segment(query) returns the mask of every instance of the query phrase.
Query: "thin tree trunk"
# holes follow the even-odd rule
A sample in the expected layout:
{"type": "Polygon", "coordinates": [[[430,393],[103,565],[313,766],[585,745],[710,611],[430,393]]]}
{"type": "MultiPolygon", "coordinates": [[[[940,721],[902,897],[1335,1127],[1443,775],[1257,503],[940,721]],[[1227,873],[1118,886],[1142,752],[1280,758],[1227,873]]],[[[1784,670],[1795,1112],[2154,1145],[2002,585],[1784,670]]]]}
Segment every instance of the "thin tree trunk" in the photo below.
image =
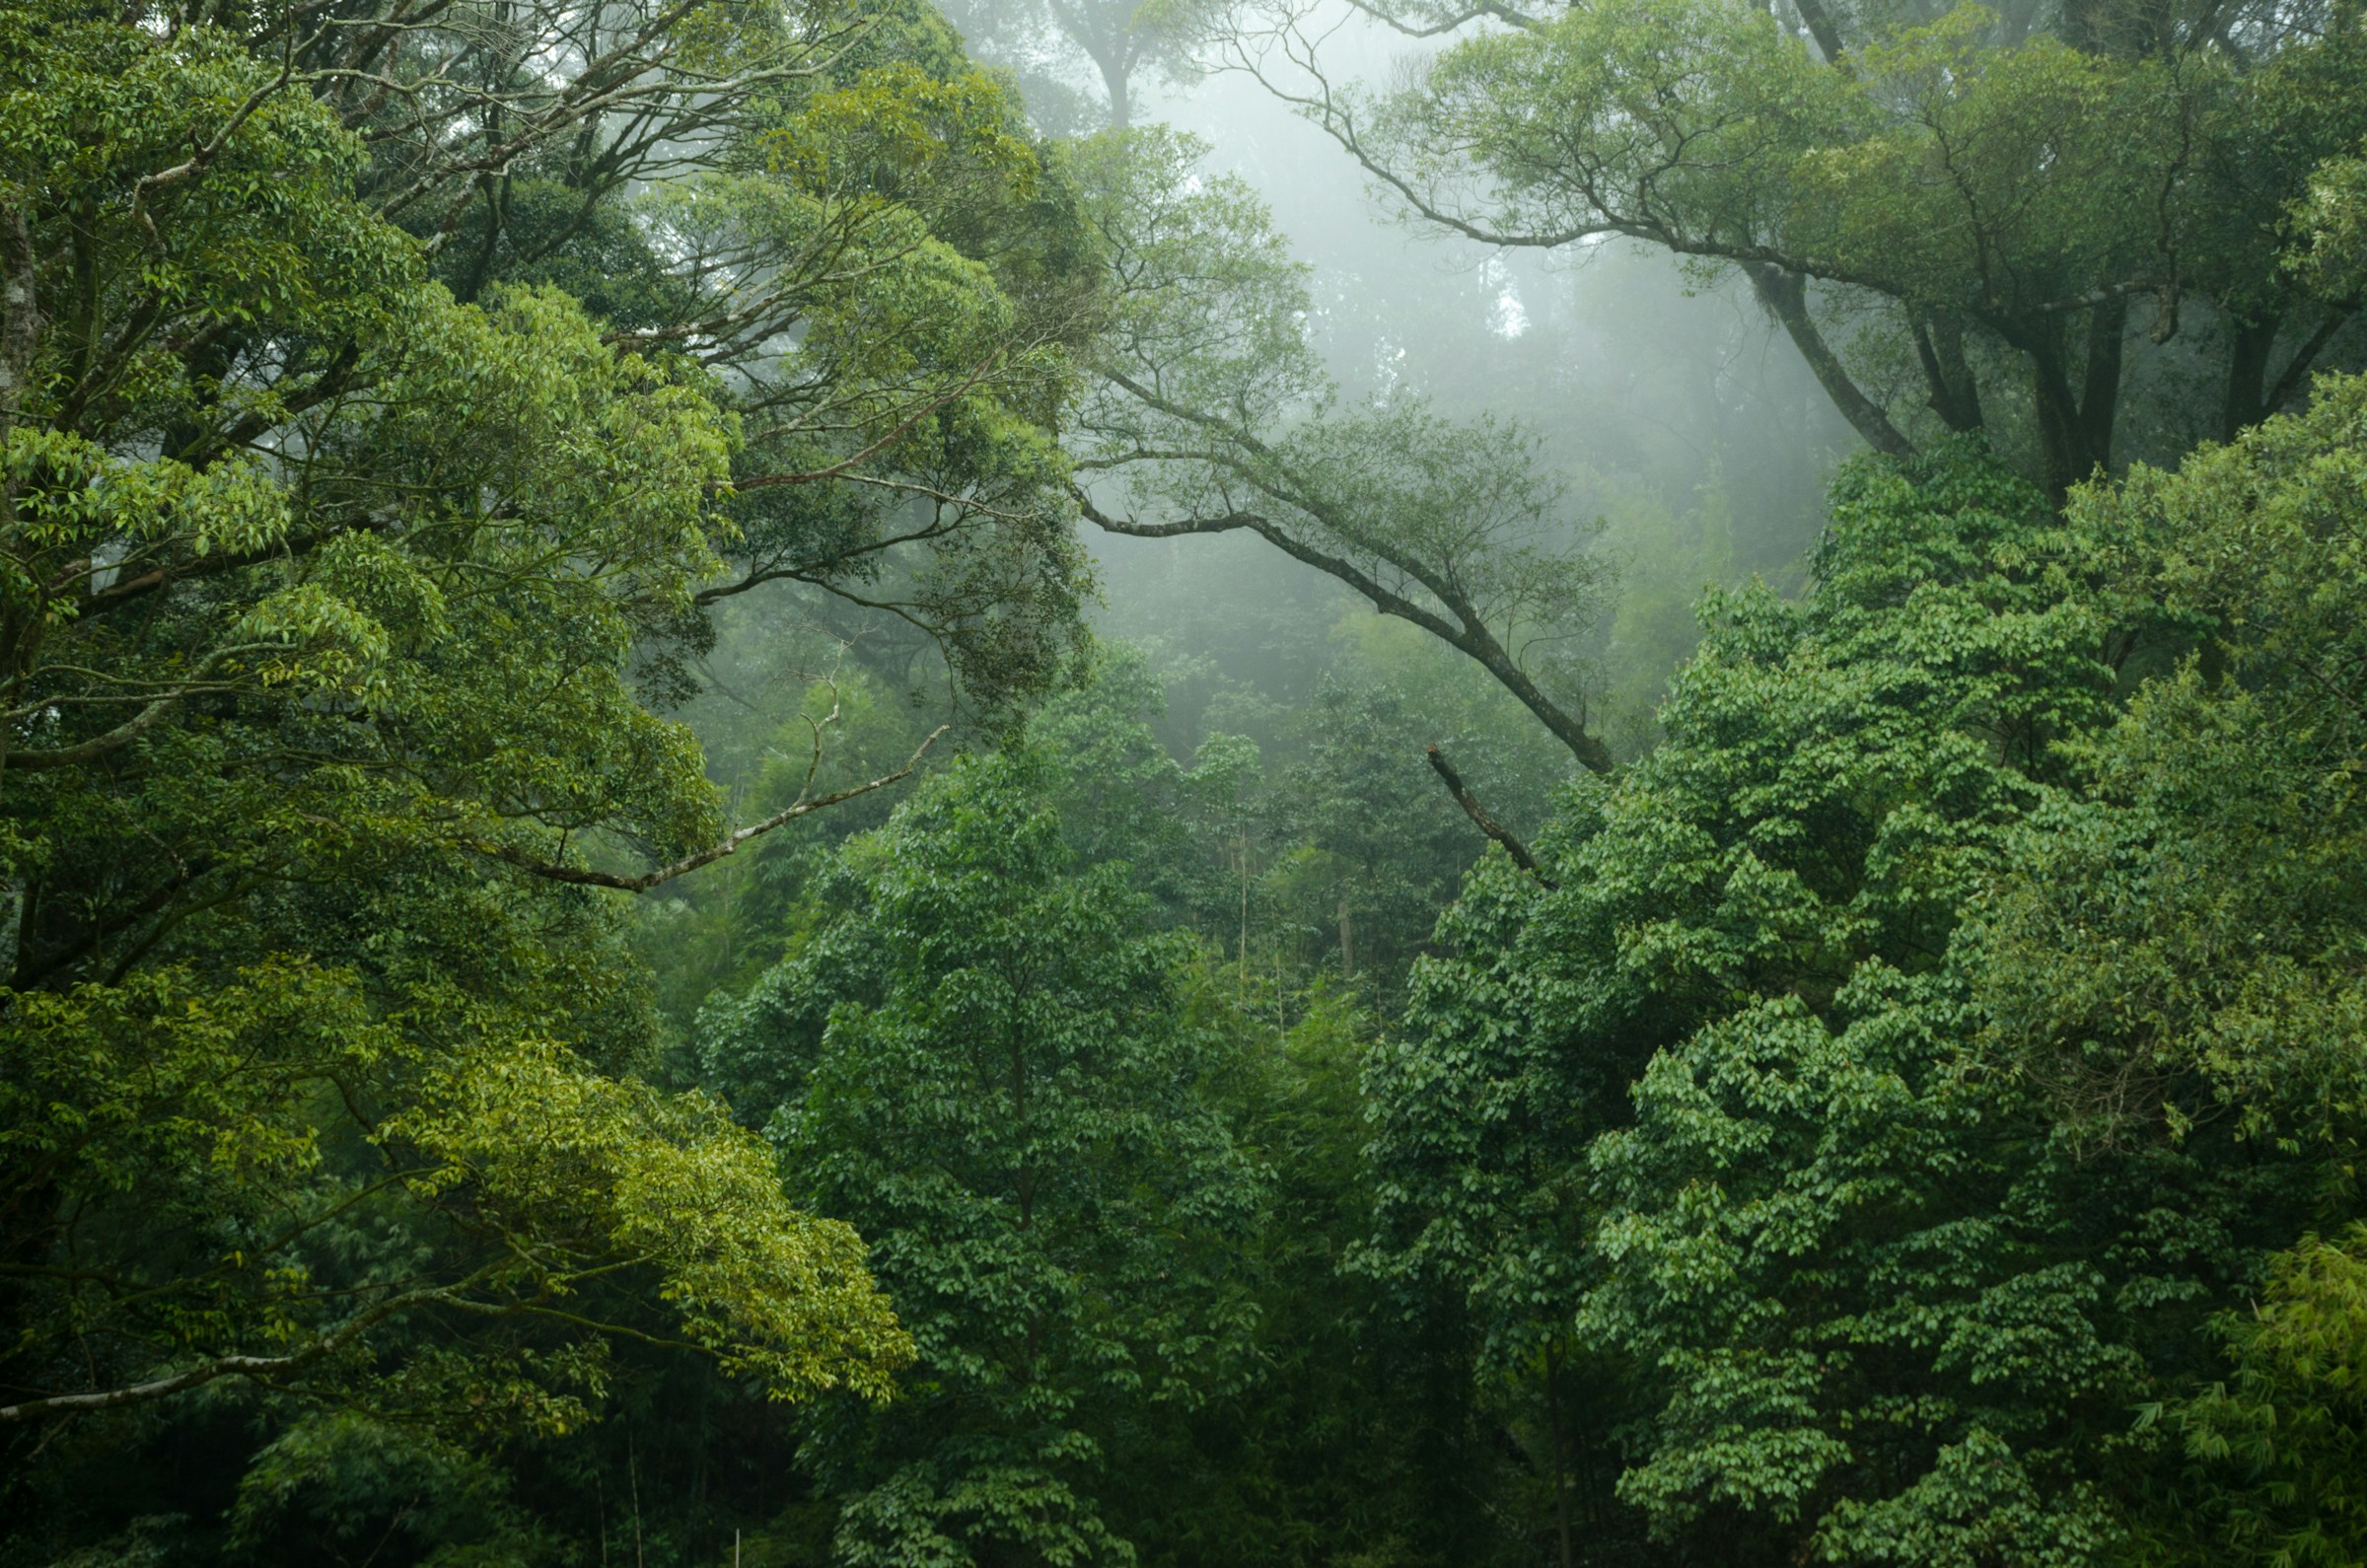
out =
{"type": "Polygon", "coordinates": [[[1246,822],[1239,827],[1238,861],[1240,878],[1240,917],[1239,962],[1237,984],[1237,1007],[1246,999],[1249,881],[1246,822]]]}
{"type": "Polygon", "coordinates": [[[1566,1469],[1565,1443],[1560,1409],[1559,1387],[1560,1353],[1557,1345],[1548,1345],[1546,1352],[1546,1387],[1560,1568],[1575,1568],[1566,1469]]]}
{"type": "Polygon", "coordinates": [[[628,1483],[630,1491],[633,1520],[636,1568],[645,1568],[643,1532],[638,1497],[637,1474],[637,1457],[633,1441],[628,1430],[628,1483]]]}

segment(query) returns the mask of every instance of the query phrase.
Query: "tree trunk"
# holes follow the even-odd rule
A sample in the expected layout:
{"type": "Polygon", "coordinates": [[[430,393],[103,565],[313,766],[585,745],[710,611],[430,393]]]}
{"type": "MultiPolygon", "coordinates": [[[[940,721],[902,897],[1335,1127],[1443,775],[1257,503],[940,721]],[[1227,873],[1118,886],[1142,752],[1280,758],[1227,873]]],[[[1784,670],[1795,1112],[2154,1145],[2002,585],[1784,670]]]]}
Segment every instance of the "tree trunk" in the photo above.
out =
{"type": "Polygon", "coordinates": [[[1857,387],[1813,321],[1806,304],[1806,276],[1763,264],[1747,268],[1758,297],[1785,329],[1837,408],[1873,449],[1893,457],[1910,456],[1912,447],[1891,422],[1886,412],[1857,387]]]}
{"type": "Polygon", "coordinates": [[[1911,322],[1913,339],[1930,393],[1929,404],[1951,431],[1964,434],[1983,428],[1985,421],[1976,383],[1964,356],[1962,322],[1952,318],[1936,317],[1911,322]]]}
{"type": "Polygon", "coordinates": [[[1120,56],[1097,49],[1091,52],[1104,78],[1109,99],[1112,128],[1123,130],[1130,127],[1131,119],[1130,99],[1130,63],[1120,56]]]}
{"type": "Polygon", "coordinates": [[[1574,1568],[1574,1554],[1566,1471],[1566,1459],[1559,1393],[1560,1355],[1557,1346],[1548,1346],[1546,1353],[1546,1389],[1560,1568],[1574,1568]]]}
{"type": "Polygon", "coordinates": [[[2110,469],[2122,372],[2128,308],[2127,296],[2121,295],[2096,307],[2090,316],[2086,367],[2079,418],[2086,467],[2110,469]]]}
{"type": "Polygon", "coordinates": [[[2018,344],[2030,361],[2033,402],[2039,442],[2042,484],[2050,504],[2060,509],[2071,486],[2087,476],[2086,444],[2078,402],[2069,387],[2059,325],[2050,321],[2018,344]]]}
{"type": "Polygon", "coordinates": [[[1837,30],[1822,0],[1794,0],[1795,8],[1817,44],[1827,63],[1837,62],[1845,49],[1837,30]]]}

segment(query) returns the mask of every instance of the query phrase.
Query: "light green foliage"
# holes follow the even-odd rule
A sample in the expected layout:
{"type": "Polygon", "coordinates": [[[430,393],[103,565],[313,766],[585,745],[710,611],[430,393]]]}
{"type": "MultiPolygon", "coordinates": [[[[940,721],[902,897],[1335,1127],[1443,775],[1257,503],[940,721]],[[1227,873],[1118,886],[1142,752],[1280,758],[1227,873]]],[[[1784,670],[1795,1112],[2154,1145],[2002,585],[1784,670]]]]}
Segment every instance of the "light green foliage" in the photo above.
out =
{"type": "Polygon", "coordinates": [[[838,1551],[849,1563],[973,1562],[1016,1552],[1050,1563],[1126,1560],[1131,1551],[1096,1509],[1096,1471],[1124,1460],[1125,1429],[1165,1405],[1187,1409],[1236,1377],[1249,1319],[1237,1251],[1254,1223],[1259,1183],[1203,1095],[1216,1040],[1181,1011],[1189,943],[1155,934],[1118,862],[1081,868],[1044,797],[1054,780],[1026,754],[961,763],[873,834],[848,844],[830,888],[837,913],[746,1003],[707,1019],[709,1061],[746,1063],[784,1099],[770,1125],[794,1192],[820,1209],[851,1219],[871,1241],[871,1266],[913,1336],[918,1357],[907,1393],[889,1413],[842,1410],[822,1417],[809,1455],[827,1490],[843,1499],[838,1551]]]}
{"type": "MultiPolygon", "coordinates": [[[[891,1393],[888,1376],[909,1352],[863,1270],[861,1242],[845,1223],[780,1215],[774,1173],[759,1144],[734,1127],[719,1105],[585,1075],[557,1047],[531,1043],[429,1081],[417,1109],[390,1124],[389,1134],[443,1162],[443,1169],[410,1179],[414,1190],[469,1186],[473,1223],[500,1235],[534,1238],[544,1259],[574,1255],[593,1267],[631,1257],[656,1271],[658,1295],[681,1318],[683,1333],[782,1399],[848,1388],[876,1401],[891,1393]]],[[[523,1280],[544,1293],[568,1283],[530,1258],[523,1280]]]]}
{"type": "Polygon", "coordinates": [[[2235,1381],[2201,1390],[2177,1413],[2193,1465],[2186,1495],[2162,1511],[2160,1537],[2147,1543],[2160,1562],[2323,1565],[2356,1562],[2367,1549],[2367,1501],[2360,1494],[2367,1439],[2367,1235],[2356,1225],[2336,1244],[2311,1236],[2273,1259],[2259,1301],[2215,1322],[2235,1365],[2235,1381]]]}
{"type": "MultiPolygon", "coordinates": [[[[1194,139],[1163,128],[1095,138],[1077,147],[1078,178],[1088,196],[1087,214],[1107,249],[1114,285],[1112,317],[1096,348],[1113,370],[1187,407],[1232,415],[1244,429],[1259,433],[1313,407],[1325,395],[1325,377],[1306,340],[1307,268],[1293,259],[1259,200],[1238,178],[1201,176],[1195,169],[1206,149],[1194,139]]],[[[1114,440],[1152,440],[1165,411],[1122,395],[1108,395],[1091,405],[1088,428],[1111,424],[1114,440]]]]}
{"type": "MultiPolygon", "coordinates": [[[[1326,87],[1306,107],[1427,219],[1542,247],[1627,237],[1744,276],[1880,458],[1844,469],[1802,592],[1715,588],[1649,752],[1614,766],[1588,659],[1652,687],[1679,594],[1773,560],[1734,544],[1742,489],[1705,458],[1690,506],[1605,494],[1646,588],[1599,637],[1607,563],[1553,474],[1593,471],[1518,425],[1444,416],[1402,378],[1343,400],[1321,356],[1341,323],[1251,189],[1158,128],[1050,145],[922,0],[91,8],[35,0],[0,16],[0,1562],[700,1563],[1259,1564],[2351,1562],[2359,1555],[2367,835],[2361,829],[2367,381],[2309,375],[2352,352],[2360,274],[2361,35],[2351,14],[1610,1],[1485,27],[1375,101],[1326,87]],[[1118,535],[1243,535],[1328,577],[1245,589],[1223,649],[1184,616],[1152,652],[1091,646],[1079,514],[1118,535]],[[1435,741],[1510,826],[1493,853],[1420,759],[1435,741]],[[936,776],[891,816],[893,783],[929,741],[936,776]],[[840,798],[856,808],[816,837],[774,830],[840,798]]],[[[1135,66],[1206,20],[1200,6],[1050,6],[1103,69],[1118,120],[1135,66]]]]}
{"type": "MultiPolygon", "coordinates": [[[[760,1396],[885,1398],[911,1346],[867,1273],[855,1232],[790,1206],[763,1145],[709,1101],[649,1088],[654,1020],[589,857],[670,859],[714,843],[724,817],[695,737],[647,700],[652,670],[696,637],[699,601],[747,538],[724,508],[735,463],[765,439],[728,376],[591,315],[555,287],[465,268],[389,218],[389,134],[356,135],[314,38],[255,37],[182,18],[33,6],[0,17],[0,643],[6,881],[0,1144],[6,1422],[15,1430],[8,1507],[35,1506],[55,1554],[119,1528],[74,1477],[112,1448],[175,1444],[223,1411],[255,1441],[212,1445],[198,1468],[226,1508],[245,1453],[265,1452],[248,1495],[275,1521],[333,1513],[349,1456],[386,1435],[388,1464],[419,1476],[462,1462],[499,1515],[503,1444],[558,1441],[607,1415],[617,1340],[712,1359],[760,1396]]],[[[920,357],[824,368],[804,378],[926,380],[920,357]]],[[[1042,431],[996,404],[985,425],[1058,471],[1042,431]]],[[[992,94],[946,89],[946,115],[993,118],[992,94]]],[[[800,136],[825,140],[832,98],[812,92],[800,136]]],[[[983,130],[960,156],[1026,161],[983,130]]],[[[449,84],[409,77],[405,101],[422,113],[449,84]]],[[[436,186],[435,153],[409,171],[436,186]]]]}
{"type": "Polygon", "coordinates": [[[1584,232],[1604,222],[1626,233],[1665,225],[1681,251],[1756,238],[1787,215],[1802,155],[1846,133],[1853,96],[1846,78],[1824,68],[1761,10],[1740,5],[1683,6],[1646,0],[1640,4],[1573,9],[1541,29],[1493,33],[1463,43],[1443,56],[1414,96],[1396,103],[1390,133],[1409,139],[1415,176],[1437,181],[1456,179],[1476,164],[1502,228],[1542,233],[1584,232]]]}
{"type": "Polygon", "coordinates": [[[464,1430],[566,1431],[591,1417],[577,1385],[597,1352],[600,1306],[560,1306],[620,1267],[642,1271],[690,1335],[785,1398],[849,1385],[879,1397],[907,1346],[867,1278],[852,1231],[783,1210],[762,1146],[708,1106],[600,1077],[557,1045],[492,1038],[437,1050],[375,1012],[350,980],[284,961],[209,986],[183,966],[60,996],[16,996],[12,1075],[5,1096],[11,1193],[82,1215],[56,1266],[28,1269],[16,1307],[29,1346],[106,1345],[115,1366],[156,1369],[148,1385],[87,1403],[135,1405],[229,1377],[327,1390],[364,1379],[374,1399],[419,1420],[459,1420],[464,1430]],[[563,1353],[548,1344],[505,1376],[494,1349],[472,1393],[455,1408],[437,1356],[370,1374],[382,1326],[439,1313],[491,1323],[542,1316],[591,1335],[563,1353]],[[450,1273],[417,1274],[413,1247],[448,1253],[450,1273]],[[145,1246],[145,1223],[176,1233],[172,1247],[145,1246]]]}
{"type": "Polygon", "coordinates": [[[2294,216],[2307,248],[2289,261],[2319,291],[2337,298],[2356,296],[2367,282],[2367,157],[2329,158],[2313,175],[2307,192],[2294,216]]]}
{"type": "Polygon", "coordinates": [[[2146,686],[2119,724],[2079,751],[2090,798],[2051,814],[1984,913],[1982,996],[1996,1047],[2030,1081],[2045,1086],[2067,1130],[2107,1142],[2183,1136],[2197,1124],[2231,1120],[2246,1139],[2333,1151],[2347,1148],[2362,1088],[2357,1062],[2367,1011],[2358,971],[2367,855],[2353,778],[2362,741],[2356,703],[2361,524],[2367,515],[2367,383],[2329,378],[2310,413],[2271,420],[2231,446],[2198,451],[2177,475],[2141,469],[2122,486],[2082,495],[2078,513],[2138,565],[2131,576],[2171,613],[2211,629],[2199,661],[2146,686]]]}
{"type": "MultiPolygon", "coordinates": [[[[2355,785],[2363,739],[2358,720],[2360,532],[2367,515],[2367,386],[2347,377],[2326,381],[2310,413],[2268,421],[2231,446],[2197,452],[2177,475],[2145,471],[2079,504],[2145,562],[2141,580],[2167,606],[2211,628],[2200,659],[2142,690],[2119,723],[2080,751],[2090,798],[2048,819],[1983,912],[1976,993],[1987,1017],[1984,1057],[2042,1094],[2062,1140],[2089,1148],[2204,1148],[2233,1137],[2248,1164],[2284,1149],[2324,1171],[2319,1214],[2353,1215],[2363,1022],[2360,895],[2367,874],[2355,785]]],[[[2343,1372],[2360,1345],[2349,1247],[2304,1238],[2223,1312],[2216,1326],[2236,1364],[2231,1385],[2208,1362],[2188,1373],[2211,1386],[2170,1408],[2192,1462],[2157,1495],[2139,1556],[2210,1562],[2335,1562],[2355,1557],[2359,1535],[2348,1484],[2357,1423],[2343,1372]]]]}
{"type": "Polygon", "coordinates": [[[748,437],[733,513],[744,529],[737,579],[711,596],[790,580],[866,603],[896,603],[936,634],[972,698],[991,708],[1044,685],[1076,652],[1077,612],[1088,570],[1067,527],[1066,466],[1049,428],[1069,382],[1068,347],[1091,318],[1091,297],[1059,178],[1019,131],[1009,97],[966,64],[938,75],[911,61],[892,61],[785,106],[777,122],[753,137],[743,162],[654,192],[645,205],[655,249],[701,281],[697,304],[720,342],[700,358],[718,370],[748,437]]]}
{"type": "Polygon", "coordinates": [[[1925,27],[1871,42],[1855,56],[1849,80],[1791,53],[1833,85],[1839,119],[1816,130],[1851,138],[1839,148],[1806,143],[1785,151],[1800,187],[1781,217],[1787,245],[1817,255],[1833,277],[1878,279],[1920,305],[2007,316],[2041,303],[2077,278],[2130,276],[2149,264],[2156,238],[2143,225],[2161,191],[2176,184],[2180,112],[2214,88],[2212,61],[2192,62],[2193,80],[2179,82],[2165,61],[2106,65],[2049,36],[2005,50],[1989,45],[1990,13],[1967,7],[1925,27]],[[1966,246],[1961,230],[1968,218],[1981,225],[1977,244],[1966,246]]]}

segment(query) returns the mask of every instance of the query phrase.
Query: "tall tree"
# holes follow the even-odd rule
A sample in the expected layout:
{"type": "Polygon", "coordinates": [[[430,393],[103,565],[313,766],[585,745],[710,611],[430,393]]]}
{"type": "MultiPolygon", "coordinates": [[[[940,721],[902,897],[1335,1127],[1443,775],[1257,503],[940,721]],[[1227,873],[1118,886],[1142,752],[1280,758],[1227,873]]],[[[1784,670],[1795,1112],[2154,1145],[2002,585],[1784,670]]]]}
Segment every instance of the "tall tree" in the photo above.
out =
{"type": "Polygon", "coordinates": [[[1136,83],[1154,70],[1175,82],[1193,72],[1197,52],[1199,0],[957,0],[946,11],[981,58],[1015,71],[1040,118],[1061,133],[1082,133],[1099,125],[1122,129],[1134,124],[1136,83]],[[1104,94],[1098,112],[1066,113],[1069,79],[1080,63],[1099,79],[1104,94]]]}
{"type": "MultiPolygon", "coordinates": [[[[1476,880],[1442,932],[1460,951],[1418,974],[1407,1040],[1376,1056],[1382,1240],[1373,1265],[1468,1293],[1499,1365],[1560,1335],[1611,1363],[1612,1501],[1676,1552],[1715,1546],[1726,1561],[2107,1561],[2150,1522],[2131,1503],[2175,1469],[2163,1427],[2131,1422],[2132,1404],[2193,1390],[2215,1373],[2201,1320],[2237,1301],[2308,1224],[2353,1128],[2356,834],[2344,779],[2355,727],[2348,626],[2305,606],[2340,602],[2358,518],[2359,382],[2328,382],[2311,416],[2272,419],[2236,447],[2075,496],[2069,519],[1961,446],[1906,465],[1867,460],[1842,479],[1811,598],[1795,608],[1760,591],[1730,598],[1663,713],[1670,740],[1616,782],[1582,792],[1540,847],[1547,889],[1505,868],[1476,880]]],[[[2194,1430],[2228,1430],[2249,1417],[2205,1402],[2194,1430]]],[[[2255,1529],[2269,1489],[2225,1518],[2255,1529]]]]}
{"type": "Polygon", "coordinates": [[[915,1337],[915,1387],[889,1413],[842,1405],[821,1414],[808,1458],[840,1504],[837,1555],[844,1562],[1129,1560],[1123,1521],[1105,1517],[1097,1472],[1127,1462],[1132,1434],[1237,1379],[1250,1317],[1240,1249],[1255,1228],[1260,1183],[1205,1095],[1217,1038],[1184,1010],[1187,941],[1153,934],[1121,862],[1081,869],[1042,798],[1048,770],[1025,754],[962,761],[871,837],[850,843],[828,893],[838,912],[744,1002],[709,1017],[705,1052],[749,1114],[782,1094],[770,1126],[797,1195],[858,1224],[872,1241],[871,1265],[915,1337]]]}
{"type": "Polygon", "coordinates": [[[2362,135],[2358,31],[2315,12],[2064,6],[2057,34],[2032,33],[2027,13],[1798,9],[1814,47],[1766,7],[1637,2],[1538,13],[1507,7],[1372,10],[1415,31],[1448,31],[1484,13],[1496,24],[1450,46],[1408,86],[1379,98],[1329,78],[1305,15],[1289,8],[1235,19],[1236,61],[1300,107],[1420,220],[1487,244],[1556,249],[1627,237],[1713,270],[1740,269],[1871,449],[1899,456],[1944,432],[1986,431],[2058,500],[2073,482],[2134,455],[2171,460],[2198,435],[2224,437],[2298,398],[2329,352],[2357,353],[2356,293],[2313,294],[2279,264],[2282,216],[2320,161],[2362,135]],[[1878,324],[1878,357],[1861,352],[1834,329],[1855,318],[1878,324]],[[2219,385],[2211,406],[2195,407],[2181,389],[2198,368],[2219,385]]]}
{"type": "Polygon", "coordinates": [[[0,1297],[7,1514],[35,1521],[53,1556],[151,1514],[213,1532],[251,1460],[257,1540],[369,1468],[374,1442],[415,1476],[467,1470],[499,1525],[501,1445],[576,1430],[607,1407],[613,1345],[660,1342],[708,1359],[770,1397],[885,1396],[910,1343],[866,1273],[856,1233],[785,1202],[763,1147],[706,1100],[649,1088],[658,1033],[612,899],[694,872],[882,777],[802,791],[753,823],[728,824],[691,733],[662,715],[716,596],[784,575],[919,621],[981,707],[1044,684],[1076,646],[1076,566],[1050,420],[1078,267],[1063,265],[1059,198],[1007,100],[966,68],[926,12],[296,6],[254,13],[12,7],[0,31],[0,820],[7,991],[0,993],[0,1297]],[[229,1410],[241,1435],[130,1469],[184,1497],[76,1491],[70,1477],[110,1443],[163,1456],[229,1410]],[[741,495],[854,497],[769,511],[741,495]]]}

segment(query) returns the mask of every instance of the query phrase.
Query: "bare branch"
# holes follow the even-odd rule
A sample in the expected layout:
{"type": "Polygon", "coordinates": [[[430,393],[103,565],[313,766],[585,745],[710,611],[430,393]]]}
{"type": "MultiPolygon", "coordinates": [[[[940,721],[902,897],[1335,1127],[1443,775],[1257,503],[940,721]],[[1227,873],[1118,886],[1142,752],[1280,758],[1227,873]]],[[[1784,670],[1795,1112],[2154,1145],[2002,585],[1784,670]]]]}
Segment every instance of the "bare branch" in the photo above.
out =
{"type": "Polygon", "coordinates": [[[1545,876],[1526,846],[1513,834],[1488,815],[1435,743],[1426,748],[1429,762],[1466,813],[1486,836],[1504,847],[1515,864],[1548,890],[1556,889],[1558,884],[1545,876]]]}
{"type": "Polygon", "coordinates": [[[46,1418],[101,1411],[153,1402],[229,1376],[264,1380],[298,1371],[329,1356],[370,1327],[398,1313],[415,1307],[451,1302],[454,1293],[445,1287],[401,1293],[375,1305],[297,1351],[278,1356],[234,1355],[218,1357],[173,1375],[143,1383],[88,1392],[46,1396],[0,1407],[0,1425],[46,1418]]]}
{"type": "MultiPolygon", "coordinates": [[[[1263,515],[1244,511],[1166,524],[1145,524],[1105,514],[1080,490],[1075,493],[1083,516],[1110,533],[1152,538],[1247,530],[1255,533],[1288,554],[1353,589],[1384,613],[1411,622],[1476,662],[1549,730],[1587,770],[1608,775],[1615,765],[1607,747],[1587,729],[1584,720],[1550,699],[1489,629],[1475,607],[1458,589],[1414,561],[1373,548],[1392,567],[1422,586],[1454,616],[1453,620],[1394,591],[1343,555],[1320,549],[1263,515]]],[[[1291,502],[1327,523],[1314,505],[1293,498],[1291,502]]]]}
{"type": "Polygon", "coordinates": [[[743,846],[801,817],[842,803],[896,783],[910,775],[947,727],[942,726],[930,733],[900,770],[819,798],[801,798],[788,808],[760,821],[737,830],[716,844],[657,870],[630,877],[544,861],[508,846],[486,843],[468,844],[472,852],[513,865],[540,878],[573,885],[599,887],[639,893],[737,853],[743,846]]]}

